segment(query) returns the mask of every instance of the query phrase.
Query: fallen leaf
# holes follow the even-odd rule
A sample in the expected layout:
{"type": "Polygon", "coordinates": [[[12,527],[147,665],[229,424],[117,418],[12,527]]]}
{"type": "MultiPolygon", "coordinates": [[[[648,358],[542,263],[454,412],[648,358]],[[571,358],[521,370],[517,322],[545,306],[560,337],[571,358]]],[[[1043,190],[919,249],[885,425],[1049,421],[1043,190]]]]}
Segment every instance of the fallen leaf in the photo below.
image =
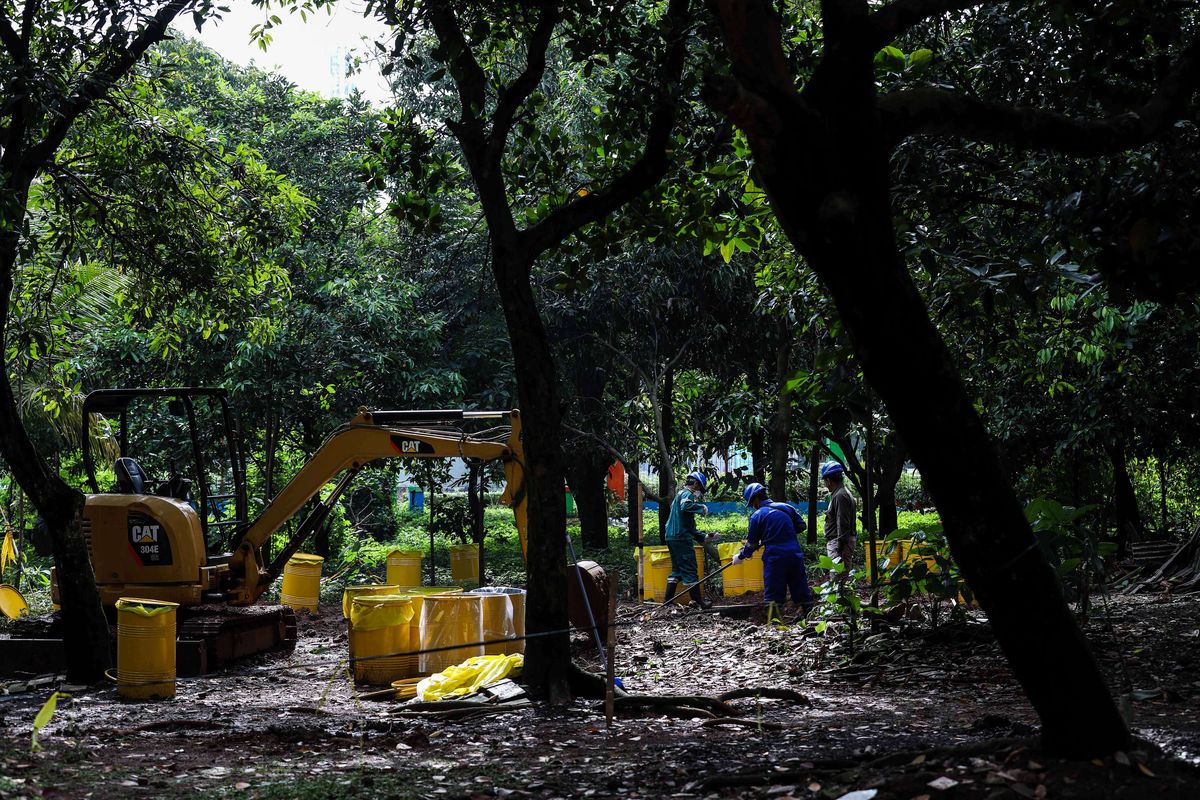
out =
{"type": "Polygon", "coordinates": [[[1114,754],[1114,758],[1117,763],[1126,766],[1131,766],[1131,761],[1128,755],[1123,751],[1118,751],[1114,754]]]}
{"type": "Polygon", "coordinates": [[[926,754],[918,754],[910,763],[910,765],[919,765],[925,762],[927,757],[926,754]]]}
{"type": "Polygon", "coordinates": [[[959,782],[946,776],[942,776],[927,783],[927,786],[942,791],[955,787],[959,782]]]}
{"type": "Polygon", "coordinates": [[[878,791],[877,789],[867,789],[863,790],[856,790],[841,796],[836,800],[871,800],[877,795],[878,791]]]}
{"type": "Polygon", "coordinates": [[[251,785],[250,783],[243,781],[239,781],[234,784],[235,790],[242,791],[249,788],[251,785]]]}
{"type": "Polygon", "coordinates": [[[1149,777],[1156,777],[1155,773],[1151,770],[1144,764],[1138,762],[1137,766],[1142,773],[1149,777]]]}

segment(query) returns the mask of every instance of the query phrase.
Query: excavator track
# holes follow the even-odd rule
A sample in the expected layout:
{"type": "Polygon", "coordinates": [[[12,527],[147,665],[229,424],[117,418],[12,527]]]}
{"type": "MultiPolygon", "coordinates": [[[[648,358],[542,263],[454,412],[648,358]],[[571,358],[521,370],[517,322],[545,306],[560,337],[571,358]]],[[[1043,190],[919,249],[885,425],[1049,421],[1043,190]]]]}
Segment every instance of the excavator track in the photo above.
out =
{"type": "Polygon", "coordinates": [[[268,652],[293,652],[297,637],[296,617],[292,608],[283,605],[236,607],[217,605],[204,605],[187,608],[178,626],[177,641],[177,673],[181,676],[198,675],[216,671],[241,658],[268,652]]]}
{"type": "MultiPolygon", "coordinates": [[[[297,638],[296,616],[292,608],[279,605],[259,605],[244,607],[232,607],[221,605],[203,605],[181,609],[177,628],[176,672],[179,677],[190,677],[215,672],[242,658],[271,652],[288,653],[293,652],[297,638]]],[[[60,619],[57,614],[19,620],[9,628],[9,638],[0,640],[0,675],[60,671],[65,669],[60,619]]],[[[113,635],[115,664],[116,631],[114,626],[113,635]]]]}

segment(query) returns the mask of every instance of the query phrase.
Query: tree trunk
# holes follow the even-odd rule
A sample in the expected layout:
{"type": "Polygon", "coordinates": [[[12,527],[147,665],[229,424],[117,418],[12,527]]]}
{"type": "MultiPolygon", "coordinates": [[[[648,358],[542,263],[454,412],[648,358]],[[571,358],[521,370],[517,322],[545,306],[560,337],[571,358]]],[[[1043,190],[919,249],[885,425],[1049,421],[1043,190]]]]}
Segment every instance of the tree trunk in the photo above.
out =
{"type": "Polygon", "coordinates": [[[641,528],[642,522],[639,493],[640,483],[640,464],[635,462],[633,465],[625,464],[627,477],[626,500],[628,511],[628,524],[629,544],[636,546],[642,541],[643,532],[641,528]]]}
{"type": "Polygon", "coordinates": [[[790,453],[791,423],[792,402],[790,393],[787,389],[787,381],[791,377],[790,362],[790,338],[785,335],[776,353],[775,374],[777,393],[770,431],[770,459],[769,492],[772,498],[781,501],[788,501],[786,486],[788,457],[790,453]]]}
{"type": "MultiPolygon", "coordinates": [[[[889,150],[876,112],[874,67],[870,58],[845,45],[826,51],[821,80],[806,86],[804,102],[797,97],[791,75],[761,74],[787,62],[761,52],[758,30],[774,30],[764,3],[743,4],[728,0],[720,5],[739,87],[712,95],[748,135],[760,180],[784,231],[828,289],[866,375],[910,449],[939,510],[955,560],[989,618],[996,638],[1042,721],[1045,745],[1058,752],[1095,757],[1128,746],[1129,736],[1091,651],[1066,603],[1057,578],[1040,551],[987,432],[897,248],[890,195],[889,150]],[[748,23],[745,14],[763,15],[748,23]]],[[[826,6],[836,18],[825,20],[826,31],[844,32],[859,21],[851,9],[826,6]]]]}
{"type": "Polygon", "coordinates": [[[900,436],[893,430],[884,438],[877,455],[879,461],[877,474],[876,505],[878,510],[879,532],[881,536],[885,536],[898,529],[898,519],[896,507],[896,486],[903,472],[903,466],[908,457],[900,436]]]}
{"type": "Polygon", "coordinates": [[[556,368],[529,280],[530,260],[508,250],[498,242],[493,242],[493,269],[506,320],[511,343],[523,429],[526,487],[528,499],[527,592],[526,620],[528,633],[539,633],[560,630],[564,633],[532,638],[527,641],[523,679],[533,693],[557,704],[569,701],[571,663],[567,607],[567,575],[564,547],[566,524],[563,489],[565,483],[561,451],[561,415],[556,368]]]}
{"type": "Polygon", "coordinates": [[[608,524],[606,486],[607,474],[612,458],[608,451],[588,442],[582,442],[574,452],[568,454],[566,464],[567,479],[573,494],[580,523],[582,544],[585,548],[608,549],[608,524]]]}
{"type": "Polygon", "coordinates": [[[1169,536],[1168,509],[1167,501],[1168,491],[1168,485],[1166,453],[1164,448],[1160,453],[1157,463],[1157,470],[1159,479],[1160,519],[1160,524],[1161,536],[1165,538],[1169,536]]]}
{"type": "Polygon", "coordinates": [[[0,377],[0,452],[21,487],[43,518],[51,541],[60,599],[68,677],[71,682],[89,684],[103,679],[105,670],[111,665],[111,634],[102,606],[86,544],[80,529],[85,497],[52,473],[38,455],[22,424],[6,373],[0,377]]]}
{"type": "Polygon", "coordinates": [[[663,376],[663,389],[659,399],[660,409],[660,421],[659,484],[658,494],[659,498],[658,529],[660,546],[666,544],[666,527],[672,502],[677,489],[674,472],[675,468],[672,456],[674,420],[673,391],[674,383],[674,369],[668,367],[663,376]]]}
{"type": "Polygon", "coordinates": [[[820,441],[821,437],[819,428],[815,433],[815,440],[810,453],[808,499],[807,542],[810,546],[818,544],[817,527],[817,512],[819,477],[819,468],[821,449],[820,441]]]}
{"type": "Polygon", "coordinates": [[[1126,558],[1129,543],[1142,540],[1144,536],[1143,524],[1127,466],[1125,444],[1123,439],[1118,439],[1105,447],[1111,463],[1113,472],[1113,503],[1115,520],[1117,528],[1117,558],[1126,558]]]}

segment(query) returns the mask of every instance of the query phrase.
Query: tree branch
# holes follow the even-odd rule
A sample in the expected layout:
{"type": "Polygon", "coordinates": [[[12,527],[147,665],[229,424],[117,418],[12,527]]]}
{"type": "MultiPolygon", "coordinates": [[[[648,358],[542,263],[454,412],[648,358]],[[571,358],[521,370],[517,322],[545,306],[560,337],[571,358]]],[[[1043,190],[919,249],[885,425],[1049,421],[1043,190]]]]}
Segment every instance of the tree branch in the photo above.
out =
{"type": "Polygon", "coordinates": [[[5,14],[0,9],[0,41],[13,59],[18,62],[23,62],[27,54],[27,49],[5,14]]]}
{"type": "Polygon", "coordinates": [[[957,11],[964,11],[984,4],[985,0],[896,0],[870,14],[868,18],[868,27],[863,33],[872,51],[879,50],[892,42],[912,27],[930,18],[957,11]]]}
{"type": "Polygon", "coordinates": [[[1139,108],[1102,119],[1086,119],[1034,108],[983,101],[941,89],[919,88],[896,92],[879,99],[880,112],[885,119],[884,129],[895,134],[895,141],[913,134],[939,134],[956,136],[979,141],[1081,156],[1096,156],[1133,148],[1147,143],[1173,123],[1187,116],[1200,76],[1200,37],[1196,38],[1182,53],[1153,96],[1139,108]]]}
{"type": "Polygon", "coordinates": [[[480,203],[487,221],[493,244],[510,250],[513,246],[516,230],[501,169],[503,143],[494,151],[481,119],[486,110],[487,79],[474,54],[449,3],[435,2],[426,5],[434,31],[445,54],[444,59],[459,93],[461,115],[458,123],[448,123],[461,148],[475,183],[480,203]]]}
{"type": "Polygon", "coordinates": [[[488,142],[489,160],[498,163],[518,110],[538,85],[544,75],[546,67],[546,55],[550,40],[559,18],[557,3],[550,2],[543,5],[536,24],[527,44],[526,67],[508,86],[499,91],[496,109],[488,142]]]}
{"type": "Polygon", "coordinates": [[[38,0],[26,0],[22,12],[22,22],[20,34],[23,45],[27,51],[32,38],[34,21],[37,10],[39,4],[38,0]]]}
{"type": "Polygon", "coordinates": [[[432,3],[427,6],[435,33],[446,53],[444,57],[458,91],[461,107],[461,119],[459,125],[478,138],[480,145],[483,140],[483,129],[480,120],[486,106],[486,76],[474,56],[451,6],[447,3],[432,3]]]}
{"type": "Polygon", "coordinates": [[[606,188],[572,199],[523,233],[531,259],[553,247],[584,226],[602,219],[655,185],[666,175],[670,162],[667,152],[676,120],[678,104],[676,95],[687,51],[687,27],[690,17],[690,0],[670,0],[665,18],[667,48],[661,71],[661,90],[652,110],[645,143],[640,157],[624,173],[613,179],[606,188]]]}
{"type": "Polygon", "coordinates": [[[160,8],[127,48],[107,54],[95,70],[81,78],[77,87],[59,110],[44,138],[28,150],[28,162],[35,169],[46,163],[62,143],[76,119],[109,91],[116,82],[125,75],[150,47],[162,39],[168,26],[194,0],[172,0],[160,8]]]}

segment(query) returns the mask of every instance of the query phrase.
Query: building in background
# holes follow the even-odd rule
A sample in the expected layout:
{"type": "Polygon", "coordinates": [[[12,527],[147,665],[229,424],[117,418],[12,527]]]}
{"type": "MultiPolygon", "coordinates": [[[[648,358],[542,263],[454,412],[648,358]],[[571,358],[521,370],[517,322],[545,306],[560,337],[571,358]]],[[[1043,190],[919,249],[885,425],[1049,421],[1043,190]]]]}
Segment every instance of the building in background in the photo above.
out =
{"type": "Polygon", "coordinates": [[[329,58],[329,74],[330,82],[329,97],[345,99],[354,93],[360,91],[358,76],[353,53],[349,48],[343,45],[336,46],[329,58]]]}

